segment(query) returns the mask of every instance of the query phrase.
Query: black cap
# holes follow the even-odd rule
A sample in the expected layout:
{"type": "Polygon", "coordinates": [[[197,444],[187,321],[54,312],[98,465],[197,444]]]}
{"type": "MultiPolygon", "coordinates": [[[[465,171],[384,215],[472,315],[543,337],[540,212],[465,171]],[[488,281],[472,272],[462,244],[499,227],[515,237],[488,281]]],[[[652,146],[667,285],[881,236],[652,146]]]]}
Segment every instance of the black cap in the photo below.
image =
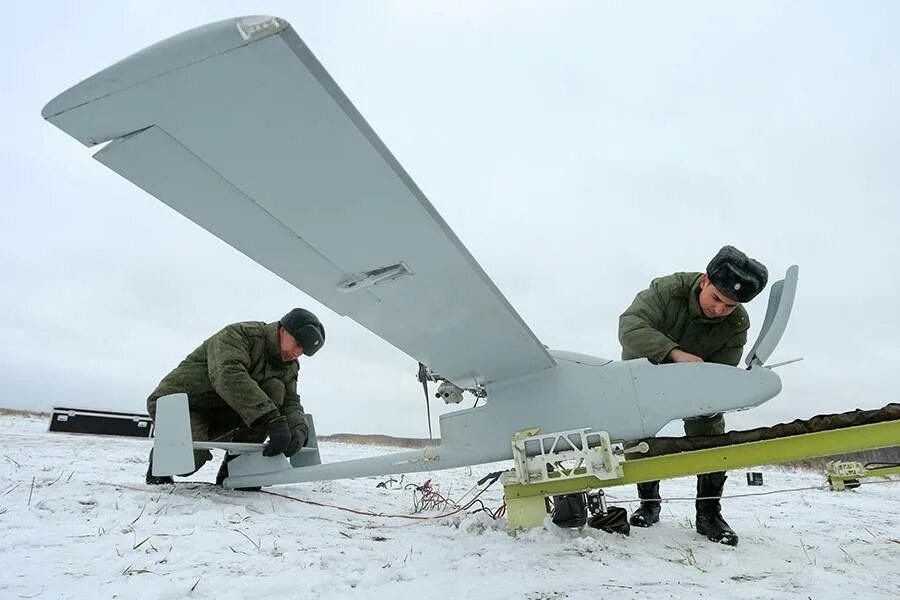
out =
{"type": "Polygon", "coordinates": [[[307,356],[312,356],[324,345],[325,337],[325,330],[318,318],[308,310],[301,308],[294,308],[285,315],[279,322],[280,326],[289,332],[303,349],[303,353],[307,356]]]}
{"type": "Polygon", "coordinates": [[[748,302],[758,295],[766,286],[768,278],[768,271],[762,263],[748,256],[733,246],[726,245],[714,256],[707,267],[707,274],[711,282],[721,293],[738,302],[743,303],[748,302]]]}

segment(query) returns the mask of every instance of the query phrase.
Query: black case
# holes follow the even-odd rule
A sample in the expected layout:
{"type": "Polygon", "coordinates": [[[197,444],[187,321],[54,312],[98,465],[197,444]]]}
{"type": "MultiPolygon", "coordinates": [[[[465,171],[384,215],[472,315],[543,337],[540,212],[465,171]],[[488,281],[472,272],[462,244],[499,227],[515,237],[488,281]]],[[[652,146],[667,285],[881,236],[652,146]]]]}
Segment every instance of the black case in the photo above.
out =
{"type": "Polygon", "coordinates": [[[49,430],[53,432],[60,432],[107,435],[115,435],[146,438],[150,437],[152,428],[152,419],[146,414],[117,412],[96,410],[55,407],[52,414],[49,430]]]}

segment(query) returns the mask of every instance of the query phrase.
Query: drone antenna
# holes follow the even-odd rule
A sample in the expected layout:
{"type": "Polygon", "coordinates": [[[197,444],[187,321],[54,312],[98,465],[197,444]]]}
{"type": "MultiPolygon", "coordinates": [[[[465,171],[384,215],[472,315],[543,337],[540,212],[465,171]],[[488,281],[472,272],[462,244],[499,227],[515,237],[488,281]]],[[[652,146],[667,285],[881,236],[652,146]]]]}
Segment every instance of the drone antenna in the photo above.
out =
{"type": "Polygon", "coordinates": [[[425,396],[426,406],[426,411],[428,424],[429,438],[431,440],[433,439],[432,428],[430,413],[430,403],[427,383],[428,381],[428,375],[427,368],[423,363],[419,362],[419,368],[417,378],[422,384],[425,396]]]}

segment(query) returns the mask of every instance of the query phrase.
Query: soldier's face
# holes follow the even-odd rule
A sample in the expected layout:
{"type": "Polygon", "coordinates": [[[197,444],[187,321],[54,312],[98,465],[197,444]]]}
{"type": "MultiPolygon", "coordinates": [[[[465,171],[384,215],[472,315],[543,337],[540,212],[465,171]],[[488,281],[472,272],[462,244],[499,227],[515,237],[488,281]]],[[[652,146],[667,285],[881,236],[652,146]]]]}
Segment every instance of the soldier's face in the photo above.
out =
{"type": "Polygon", "coordinates": [[[704,274],[701,280],[700,285],[699,304],[704,315],[708,318],[720,318],[731,314],[739,304],[723,294],[709,281],[708,276],[704,274]]]}
{"type": "Polygon", "coordinates": [[[293,336],[287,330],[282,327],[279,328],[280,342],[280,347],[282,359],[286,362],[289,362],[297,359],[303,352],[303,348],[297,342],[293,336]]]}

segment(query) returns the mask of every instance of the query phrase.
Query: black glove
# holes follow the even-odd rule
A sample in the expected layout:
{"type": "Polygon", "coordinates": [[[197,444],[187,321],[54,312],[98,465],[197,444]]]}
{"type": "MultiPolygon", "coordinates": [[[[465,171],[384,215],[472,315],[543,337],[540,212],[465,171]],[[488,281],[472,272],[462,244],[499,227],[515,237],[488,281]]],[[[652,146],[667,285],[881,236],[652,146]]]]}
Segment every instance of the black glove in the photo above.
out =
{"type": "Polygon", "coordinates": [[[290,457],[297,453],[301,448],[305,446],[308,440],[308,433],[305,426],[300,425],[291,429],[291,439],[284,451],[285,456],[290,457]]]}
{"type": "Polygon", "coordinates": [[[263,450],[263,456],[274,456],[285,451],[291,441],[292,435],[286,417],[280,415],[267,422],[267,431],[269,439],[263,450]]]}

